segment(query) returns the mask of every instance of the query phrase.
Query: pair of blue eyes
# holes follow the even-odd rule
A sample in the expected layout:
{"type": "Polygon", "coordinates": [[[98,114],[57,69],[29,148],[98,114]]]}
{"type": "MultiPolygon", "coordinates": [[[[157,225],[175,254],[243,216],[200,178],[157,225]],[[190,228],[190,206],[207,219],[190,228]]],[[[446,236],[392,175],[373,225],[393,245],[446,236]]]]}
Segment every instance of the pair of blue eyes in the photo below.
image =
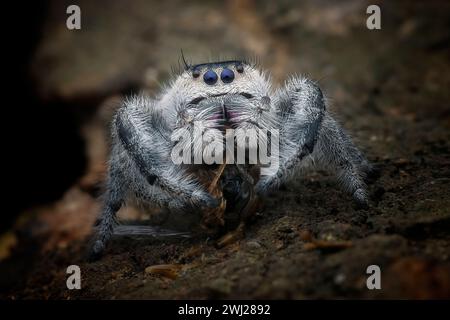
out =
{"type": "MultiPolygon", "coordinates": [[[[220,77],[223,82],[226,83],[230,83],[234,80],[235,76],[233,71],[231,69],[225,68],[224,68],[221,73],[220,77]]],[[[216,83],[218,79],[218,75],[212,70],[208,70],[204,75],[203,78],[204,82],[209,85],[212,85],[216,83]]]]}

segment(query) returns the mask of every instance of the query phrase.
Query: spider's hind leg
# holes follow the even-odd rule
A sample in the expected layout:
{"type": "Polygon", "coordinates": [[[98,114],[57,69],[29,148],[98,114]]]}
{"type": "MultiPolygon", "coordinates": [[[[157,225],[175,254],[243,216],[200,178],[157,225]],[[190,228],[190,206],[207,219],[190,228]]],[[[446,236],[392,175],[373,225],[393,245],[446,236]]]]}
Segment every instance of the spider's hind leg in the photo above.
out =
{"type": "Polygon", "coordinates": [[[367,170],[372,170],[372,166],[357,147],[353,143],[350,138],[330,115],[326,114],[323,121],[322,126],[319,133],[316,147],[312,155],[316,163],[320,166],[335,174],[339,183],[343,189],[351,195],[359,208],[368,208],[368,198],[364,179],[368,173],[367,170]]]}
{"type": "Polygon", "coordinates": [[[369,162],[369,161],[364,155],[354,144],[349,138],[345,132],[341,128],[340,132],[342,139],[345,143],[345,146],[349,155],[352,157],[354,163],[358,168],[361,175],[366,183],[372,183],[378,179],[380,175],[380,168],[369,162]]]}
{"type": "Polygon", "coordinates": [[[116,214],[123,204],[124,198],[124,185],[122,182],[119,172],[111,169],[108,181],[107,190],[104,196],[105,198],[99,222],[97,226],[97,229],[90,248],[88,259],[92,261],[101,257],[105,248],[113,233],[116,222],[116,214]]]}

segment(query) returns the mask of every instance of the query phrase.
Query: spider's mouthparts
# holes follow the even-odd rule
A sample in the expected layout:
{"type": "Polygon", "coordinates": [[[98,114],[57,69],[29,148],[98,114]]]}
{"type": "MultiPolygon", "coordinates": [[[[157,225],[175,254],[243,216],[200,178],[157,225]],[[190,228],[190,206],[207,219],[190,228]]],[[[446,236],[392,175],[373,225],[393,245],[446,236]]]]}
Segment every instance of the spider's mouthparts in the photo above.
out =
{"type": "Polygon", "coordinates": [[[225,104],[222,104],[222,111],[223,117],[225,122],[228,122],[229,121],[229,117],[225,104]]]}
{"type": "Polygon", "coordinates": [[[231,127],[233,123],[239,115],[240,114],[234,111],[230,111],[225,104],[222,104],[220,108],[221,110],[213,114],[209,119],[210,120],[215,120],[220,122],[222,128],[223,127],[231,127]]]}

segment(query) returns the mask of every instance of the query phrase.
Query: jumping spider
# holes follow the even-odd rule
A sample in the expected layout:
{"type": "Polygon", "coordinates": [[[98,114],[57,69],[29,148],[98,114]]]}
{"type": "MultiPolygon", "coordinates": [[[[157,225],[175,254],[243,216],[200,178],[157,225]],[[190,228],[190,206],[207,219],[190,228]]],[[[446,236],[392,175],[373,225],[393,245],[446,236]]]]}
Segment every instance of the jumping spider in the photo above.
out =
{"type": "Polygon", "coordinates": [[[282,88],[273,90],[269,77],[253,64],[242,61],[223,61],[193,65],[185,64],[185,68],[160,95],[153,99],[141,95],[126,100],[115,116],[112,125],[112,144],[105,200],[98,231],[92,249],[94,255],[101,254],[113,231],[116,213],[123,204],[130,199],[153,204],[171,210],[217,206],[218,202],[189,170],[189,166],[174,164],[170,156],[174,143],[171,139],[172,131],[181,128],[190,128],[194,121],[201,122],[205,128],[241,128],[278,129],[280,133],[279,152],[280,157],[278,170],[271,175],[261,176],[254,187],[255,192],[261,195],[277,189],[280,185],[313,164],[334,173],[343,189],[350,194],[359,207],[368,207],[366,187],[364,180],[373,170],[372,166],[326,109],[324,97],[316,83],[304,77],[291,77],[282,88]]]}

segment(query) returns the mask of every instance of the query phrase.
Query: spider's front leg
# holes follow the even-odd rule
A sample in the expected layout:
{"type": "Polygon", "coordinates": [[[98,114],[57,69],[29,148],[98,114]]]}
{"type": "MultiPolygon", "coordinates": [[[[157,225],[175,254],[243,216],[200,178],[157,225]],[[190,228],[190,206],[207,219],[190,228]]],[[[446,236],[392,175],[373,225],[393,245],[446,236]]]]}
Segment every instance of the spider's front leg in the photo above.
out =
{"type": "Polygon", "coordinates": [[[112,126],[112,147],[108,180],[103,209],[98,229],[91,251],[91,258],[95,259],[101,254],[112,234],[115,223],[115,216],[129,194],[142,201],[171,209],[181,209],[185,207],[213,207],[218,205],[218,201],[207,192],[194,177],[188,174],[183,168],[172,161],[171,152],[173,145],[171,138],[172,131],[166,121],[150,102],[142,98],[137,98],[128,102],[118,110],[112,126]]]}
{"type": "Polygon", "coordinates": [[[313,82],[304,78],[294,78],[287,82],[286,86],[278,91],[274,99],[280,114],[280,166],[277,172],[270,176],[265,176],[256,187],[260,193],[265,193],[278,188],[280,184],[293,177],[298,170],[302,169],[307,162],[305,158],[310,155],[313,162],[335,173],[340,184],[354,199],[358,206],[364,208],[368,206],[366,187],[363,179],[366,173],[371,167],[367,160],[356,147],[338,124],[327,112],[323,95],[319,87],[313,82]]]}

